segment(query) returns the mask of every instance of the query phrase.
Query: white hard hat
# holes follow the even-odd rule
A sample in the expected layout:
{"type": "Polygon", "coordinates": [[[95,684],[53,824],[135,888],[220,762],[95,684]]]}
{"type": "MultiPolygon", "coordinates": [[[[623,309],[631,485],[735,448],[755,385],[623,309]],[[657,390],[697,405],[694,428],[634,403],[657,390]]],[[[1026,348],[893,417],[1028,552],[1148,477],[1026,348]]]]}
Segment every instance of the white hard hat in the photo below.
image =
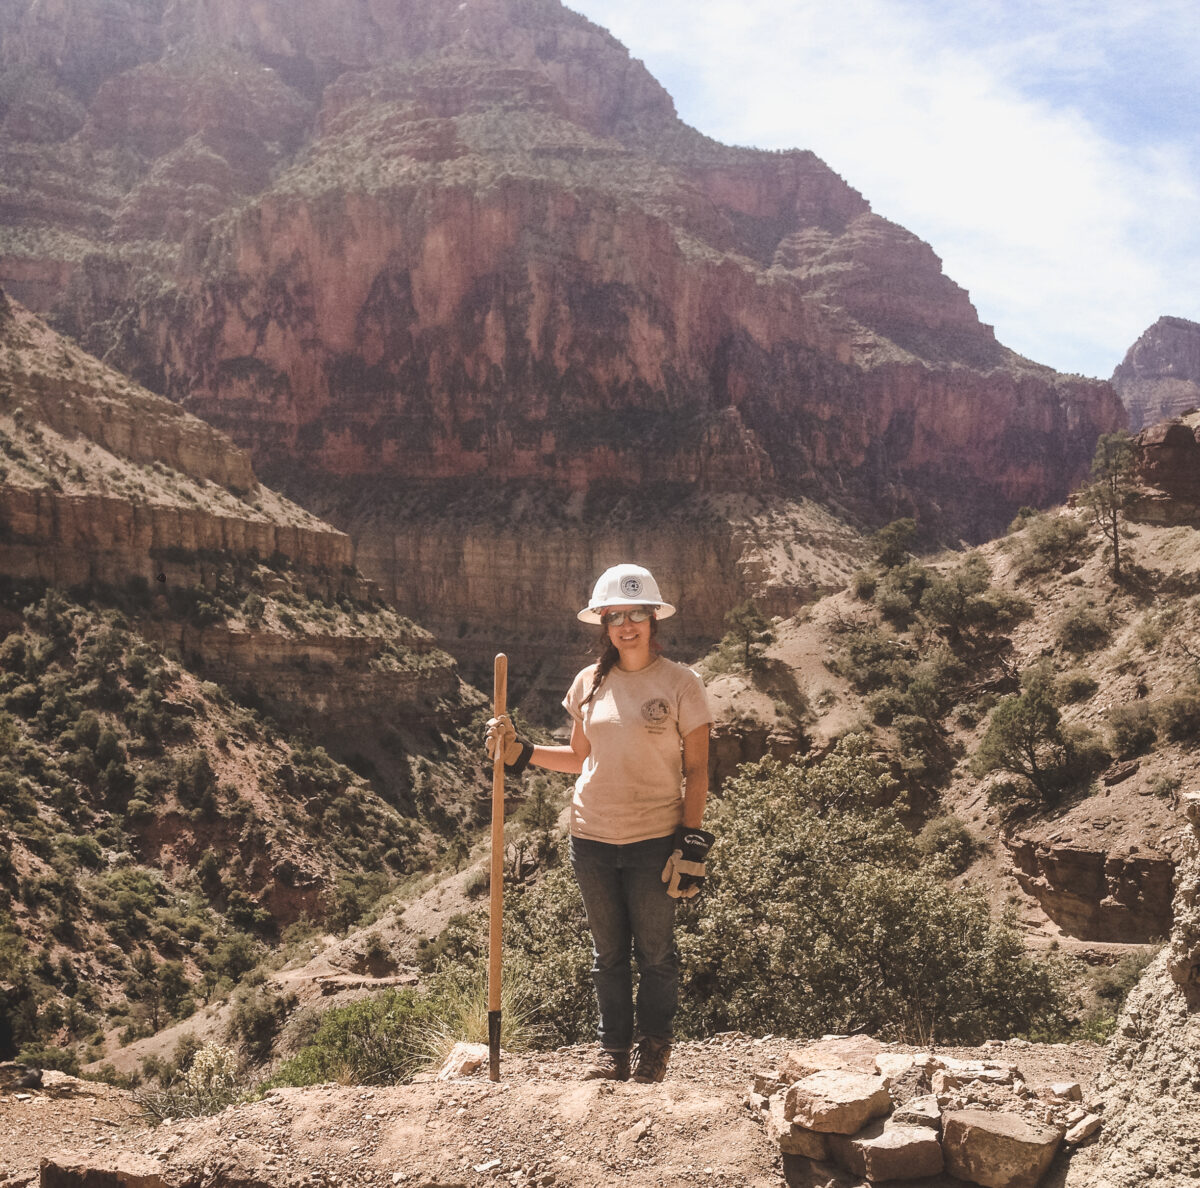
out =
{"type": "Polygon", "coordinates": [[[576,615],[583,622],[599,624],[603,622],[602,611],[608,607],[640,604],[653,606],[656,610],[656,618],[661,619],[674,615],[676,608],[662,599],[658,586],[652,574],[642,566],[630,563],[624,563],[612,567],[605,571],[596,582],[588,606],[576,615]]]}

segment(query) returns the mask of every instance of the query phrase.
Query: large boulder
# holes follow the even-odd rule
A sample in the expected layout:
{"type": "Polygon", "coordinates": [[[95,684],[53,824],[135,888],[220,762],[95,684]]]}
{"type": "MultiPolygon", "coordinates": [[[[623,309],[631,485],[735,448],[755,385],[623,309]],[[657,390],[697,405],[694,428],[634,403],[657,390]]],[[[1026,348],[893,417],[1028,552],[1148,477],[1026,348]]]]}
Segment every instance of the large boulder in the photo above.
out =
{"type": "Polygon", "coordinates": [[[1060,1128],[1032,1122],[1015,1114],[976,1110],[961,1110],[944,1115],[942,1146],[947,1171],[958,1178],[990,1188],[1034,1188],[1048,1169],[1061,1142],[1063,1133],[1060,1128]]]}
{"type": "Polygon", "coordinates": [[[871,1120],[885,1115],[891,1110],[891,1100],[884,1079],[878,1075],[830,1069],[817,1072],[790,1085],[785,1096],[785,1117],[789,1122],[819,1133],[853,1135],[871,1120]]]}
{"type": "Polygon", "coordinates": [[[828,1140],[832,1156],[845,1169],[872,1182],[916,1179],[940,1174],[943,1169],[943,1153],[936,1132],[926,1127],[875,1122],[854,1136],[831,1135],[828,1140]]]}

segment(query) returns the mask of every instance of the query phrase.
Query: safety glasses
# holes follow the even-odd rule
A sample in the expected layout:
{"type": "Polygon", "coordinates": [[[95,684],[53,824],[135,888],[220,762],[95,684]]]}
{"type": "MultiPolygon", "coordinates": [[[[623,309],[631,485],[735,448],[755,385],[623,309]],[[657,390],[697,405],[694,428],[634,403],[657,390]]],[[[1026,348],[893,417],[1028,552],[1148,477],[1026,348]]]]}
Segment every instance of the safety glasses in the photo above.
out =
{"type": "Polygon", "coordinates": [[[630,611],[614,611],[603,614],[603,622],[606,627],[619,626],[623,625],[627,619],[632,623],[639,624],[653,618],[654,614],[653,609],[645,608],[641,608],[630,611]]]}

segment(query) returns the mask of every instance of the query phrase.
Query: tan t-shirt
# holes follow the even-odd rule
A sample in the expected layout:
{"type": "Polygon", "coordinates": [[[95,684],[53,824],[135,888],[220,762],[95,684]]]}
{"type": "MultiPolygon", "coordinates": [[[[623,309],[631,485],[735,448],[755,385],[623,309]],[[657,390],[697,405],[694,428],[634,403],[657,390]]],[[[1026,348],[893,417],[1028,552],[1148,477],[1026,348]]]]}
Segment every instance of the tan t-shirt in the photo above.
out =
{"type": "Polygon", "coordinates": [[[582,726],[591,748],[575,787],[570,816],[570,832],[580,838],[623,845],[671,834],[682,819],[682,738],[711,720],[704,687],[698,675],[685,666],[660,657],[641,670],[627,673],[614,666],[595,697],[585,706],[583,702],[591,688],[595,665],[585,668],[575,678],[562,704],[582,726]]]}

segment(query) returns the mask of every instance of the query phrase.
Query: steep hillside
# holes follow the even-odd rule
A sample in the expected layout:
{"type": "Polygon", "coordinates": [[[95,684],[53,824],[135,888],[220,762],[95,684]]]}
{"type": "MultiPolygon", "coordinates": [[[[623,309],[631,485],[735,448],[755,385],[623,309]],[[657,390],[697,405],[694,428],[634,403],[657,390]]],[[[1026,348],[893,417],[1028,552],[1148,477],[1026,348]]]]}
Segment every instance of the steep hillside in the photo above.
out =
{"type": "MultiPolygon", "coordinates": [[[[441,601],[432,583],[410,570],[431,528],[425,509],[471,497],[470,535],[492,539],[497,514],[517,525],[497,537],[501,556],[523,541],[529,572],[552,570],[517,510],[544,507],[577,546],[541,608],[566,617],[596,571],[635,546],[644,560],[687,552],[680,532],[702,546],[681,562],[680,584],[711,589],[716,618],[742,597],[771,595],[740,547],[745,528],[696,514],[694,498],[714,493],[819,500],[837,516],[877,523],[917,509],[933,536],[978,538],[1006,522],[1018,505],[1056,502],[1086,465],[1096,436],[1125,422],[1107,384],[1059,375],[1002,347],[929,246],[873,213],[867,201],[808,151],[767,153],[718,145],[679,122],[669,96],[611,36],[553,0],[392,0],[341,9],[313,0],[246,5],[227,0],[105,5],[103,20],[82,0],[54,6],[11,0],[0,35],[8,86],[0,97],[0,282],[94,351],[230,432],[271,482],[352,534],[364,572],[398,595],[409,614],[441,601]],[[610,518],[628,495],[638,528],[614,536],[610,518]]],[[[494,557],[475,558],[477,595],[527,641],[542,638],[522,586],[494,557]]],[[[824,563],[802,576],[819,583],[824,563]]]]}
{"type": "Polygon", "coordinates": [[[1112,375],[1112,382],[1129,414],[1130,426],[1134,432],[1200,406],[1200,324],[1179,317],[1161,317],[1131,347],[1112,375]]]}
{"type": "Polygon", "coordinates": [[[1164,939],[1170,929],[1173,873],[1179,856],[1179,794],[1194,777],[1193,749],[1200,726],[1200,674],[1194,642],[1200,611],[1200,539],[1194,526],[1130,523],[1124,546],[1130,569],[1122,583],[1114,583],[1099,535],[1081,512],[1067,509],[1017,519],[1010,535],[965,554],[945,555],[925,565],[896,555],[857,574],[850,589],[774,626],[775,639],[747,669],[731,642],[706,660],[710,695],[720,707],[715,749],[718,772],[730,774],[737,762],[770,753],[784,759],[805,748],[820,752],[846,730],[867,730],[905,789],[915,828],[926,822],[928,845],[954,853],[965,885],[985,886],[995,904],[1019,904],[1032,942],[1071,946],[1074,939],[1100,955],[1110,943],[1144,943],[1164,939]]]}
{"type": "Polygon", "coordinates": [[[348,538],[258,483],[247,460],[221,433],[109,370],[0,294],[0,901],[0,1060],[23,1048],[52,1065],[101,1056],[120,1033],[132,1039],[226,991],[287,935],[349,926],[400,878],[431,863],[452,833],[474,819],[476,738],[458,739],[480,702],[427,632],[382,603],[372,585],[351,567],[348,538]]]}

